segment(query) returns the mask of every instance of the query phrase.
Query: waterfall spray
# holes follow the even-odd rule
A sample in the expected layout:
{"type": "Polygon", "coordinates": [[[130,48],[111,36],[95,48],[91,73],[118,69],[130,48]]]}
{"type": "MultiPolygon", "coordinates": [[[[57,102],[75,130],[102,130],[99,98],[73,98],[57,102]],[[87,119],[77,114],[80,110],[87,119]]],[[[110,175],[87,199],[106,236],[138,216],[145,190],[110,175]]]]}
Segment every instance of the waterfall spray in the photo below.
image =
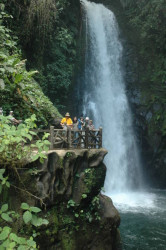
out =
{"type": "Polygon", "coordinates": [[[84,83],[83,106],[83,113],[90,115],[93,119],[96,127],[103,126],[103,145],[109,152],[105,160],[107,171],[105,183],[105,189],[107,194],[114,192],[129,191],[134,188],[139,186],[141,182],[141,174],[139,157],[132,126],[131,114],[127,98],[126,93],[121,64],[123,49],[122,45],[119,39],[119,32],[117,23],[114,14],[108,9],[101,4],[97,4],[84,0],[81,1],[84,11],[86,26],[86,47],[85,64],[84,83]]]}

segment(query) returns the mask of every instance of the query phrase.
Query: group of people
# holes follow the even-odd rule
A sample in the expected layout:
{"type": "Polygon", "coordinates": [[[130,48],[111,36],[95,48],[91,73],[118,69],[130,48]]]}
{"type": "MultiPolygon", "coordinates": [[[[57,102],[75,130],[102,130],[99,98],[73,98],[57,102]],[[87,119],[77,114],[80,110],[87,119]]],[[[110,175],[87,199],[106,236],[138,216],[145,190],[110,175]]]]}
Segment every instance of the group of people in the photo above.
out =
{"type": "Polygon", "coordinates": [[[88,128],[90,130],[94,130],[95,128],[93,124],[93,121],[88,118],[90,117],[86,117],[85,119],[82,117],[81,117],[77,119],[77,117],[74,117],[73,120],[70,118],[70,114],[67,112],[65,115],[65,116],[61,121],[60,123],[63,129],[67,129],[68,125],[72,130],[86,130],[88,128]]]}
{"type": "MultiPolygon", "coordinates": [[[[21,123],[23,121],[21,120],[17,120],[14,116],[14,115],[13,111],[10,111],[8,116],[9,120],[13,125],[17,125],[21,123]]],[[[0,108],[0,115],[4,116],[3,115],[3,110],[1,106],[0,108]]]]}
{"type": "MultiPolygon", "coordinates": [[[[72,130],[87,130],[85,129],[89,128],[89,130],[94,130],[95,128],[93,124],[93,121],[88,118],[90,117],[86,117],[85,119],[82,117],[81,117],[77,119],[76,115],[73,119],[73,121],[70,117],[70,115],[68,111],[65,115],[65,117],[61,120],[60,124],[62,127],[62,128],[67,130],[67,127],[71,127],[72,130]]],[[[8,117],[10,121],[13,125],[17,125],[21,123],[23,121],[21,120],[17,120],[14,116],[14,115],[13,111],[10,111],[8,117]]],[[[1,106],[0,108],[0,116],[2,115],[3,117],[3,110],[1,106]]]]}

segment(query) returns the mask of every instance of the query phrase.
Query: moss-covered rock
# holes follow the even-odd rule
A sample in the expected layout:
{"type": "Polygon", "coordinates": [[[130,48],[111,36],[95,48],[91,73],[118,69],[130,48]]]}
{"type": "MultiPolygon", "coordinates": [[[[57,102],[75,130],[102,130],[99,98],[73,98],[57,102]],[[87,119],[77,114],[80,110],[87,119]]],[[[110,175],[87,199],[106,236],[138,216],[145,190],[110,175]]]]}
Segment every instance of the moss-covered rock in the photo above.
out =
{"type": "MultiPolygon", "coordinates": [[[[22,181],[17,181],[13,179],[13,184],[18,188],[13,188],[9,195],[12,195],[11,200],[11,207],[19,211],[21,202],[26,202],[33,206],[40,206],[43,208],[42,217],[49,221],[49,225],[43,225],[40,229],[36,229],[37,236],[36,240],[41,249],[56,249],[63,250],[92,249],[101,250],[114,249],[118,249],[118,227],[120,222],[120,218],[118,212],[113,205],[111,199],[100,194],[101,189],[104,183],[106,168],[103,162],[104,157],[107,152],[105,149],[99,149],[65,150],[52,150],[48,152],[47,159],[42,163],[35,161],[31,162],[18,172],[22,181]],[[17,202],[14,201],[17,192],[17,202]]],[[[17,231],[26,230],[21,220],[16,226],[17,231]]],[[[29,225],[26,229],[27,234],[33,230],[32,225],[29,225]]]]}

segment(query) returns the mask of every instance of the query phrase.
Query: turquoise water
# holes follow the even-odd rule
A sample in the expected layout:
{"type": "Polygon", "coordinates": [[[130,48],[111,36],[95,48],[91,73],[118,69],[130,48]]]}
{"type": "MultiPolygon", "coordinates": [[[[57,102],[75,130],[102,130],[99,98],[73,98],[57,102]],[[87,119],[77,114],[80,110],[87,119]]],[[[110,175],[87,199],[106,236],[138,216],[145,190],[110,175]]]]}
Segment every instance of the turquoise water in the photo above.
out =
{"type": "Polygon", "coordinates": [[[119,194],[116,198],[116,194],[111,197],[114,202],[114,204],[120,213],[121,217],[121,222],[120,229],[123,247],[123,250],[166,250],[166,190],[151,190],[150,192],[138,193],[119,194]]]}

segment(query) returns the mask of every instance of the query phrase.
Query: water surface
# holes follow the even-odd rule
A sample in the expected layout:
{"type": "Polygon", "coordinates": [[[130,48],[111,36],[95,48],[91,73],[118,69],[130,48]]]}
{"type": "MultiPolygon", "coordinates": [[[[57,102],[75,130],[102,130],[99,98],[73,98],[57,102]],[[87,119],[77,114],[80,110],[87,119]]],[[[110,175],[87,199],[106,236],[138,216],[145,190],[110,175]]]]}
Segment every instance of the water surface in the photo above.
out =
{"type": "Polygon", "coordinates": [[[120,213],[121,219],[120,231],[123,244],[123,250],[166,250],[166,190],[152,190],[149,192],[136,192],[125,194],[122,193],[117,195],[115,194],[111,195],[112,201],[113,199],[114,204],[120,213]]]}

